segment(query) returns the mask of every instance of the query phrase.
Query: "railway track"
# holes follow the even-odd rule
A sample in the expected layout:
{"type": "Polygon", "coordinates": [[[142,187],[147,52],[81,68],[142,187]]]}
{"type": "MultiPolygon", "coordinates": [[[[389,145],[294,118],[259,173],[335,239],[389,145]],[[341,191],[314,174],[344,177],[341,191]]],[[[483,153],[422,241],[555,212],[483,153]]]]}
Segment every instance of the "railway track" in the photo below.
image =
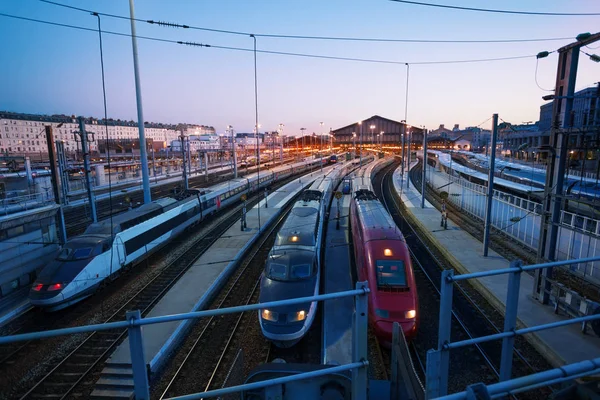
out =
{"type": "MultiPolygon", "coordinates": [[[[111,349],[118,345],[126,335],[126,331],[107,331],[95,333],[86,337],[79,336],[72,340],[78,342],[76,347],[58,360],[51,360],[48,372],[23,394],[24,390],[11,394],[27,398],[42,397],[64,398],[68,395],[76,393],[84,396],[90,392],[95,381],[87,378],[95,369],[109,354],[111,349]]],[[[126,310],[139,309],[147,313],[152,307],[184,273],[202,253],[208,249],[231,225],[236,223],[239,217],[239,206],[231,209],[222,217],[222,221],[213,221],[215,226],[206,232],[198,233],[198,228],[194,229],[196,233],[193,244],[178,256],[171,260],[159,273],[127,300],[108,310],[103,310],[103,314],[110,316],[93,322],[99,323],[124,320],[126,310]]],[[[50,322],[46,329],[55,329],[67,326],[74,316],[85,312],[86,308],[80,303],[72,310],[67,308],[64,315],[56,321],[50,322]]],[[[3,357],[7,361],[17,360],[32,352],[38,351],[43,342],[39,341],[28,342],[3,357]]],[[[180,242],[173,242],[151,257],[147,262],[162,258],[161,253],[167,256],[172,251],[177,251],[180,242]]],[[[40,330],[39,323],[26,324],[27,328],[21,328],[18,333],[40,330]]],[[[254,194],[250,202],[251,206],[259,202],[260,194],[254,194]]],[[[11,362],[0,365],[0,370],[11,368],[11,362]]],[[[55,314],[49,314],[48,319],[52,321],[55,314]]],[[[276,185],[281,186],[294,177],[276,185]]]]}
{"type": "MultiPolygon", "coordinates": [[[[196,323],[189,336],[195,338],[190,348],[185,351],[186,355],[162,392],[160,398],[176,397],[185,394],[209,390],[221,387],[231,364],[240,348],[244,349],[246,340],[244,334],[251,324],[258,325],[256,312],[243,313],[214,316],[206,320],[201,320],[196,323]]],[[[257,243],[253,245],[249,255],[244,260],[221,293],[209,309],[224,308],[258,302],[258,289],[265,261],[271,248],[278,230],[291,206],[279,216],[277,223],[272,224],[257,243]]]]}
{"type": "MultiPolygon", "coordinates": [[[[424,241],[416,228],[411,225],[401,212],[399,200],[390,184],[390,176],[395,166],[384,169],[376,178],[378,193],[384,204],[405,236],[415,267],[415,276],[417,280],[420,306],[420,321],[418,336],[411,345],[413,353],[417,356],[416,365],[425,365],[426,350],[437,347],[437,336],[439,305],[439,285],[442,270],[449,268],[435,248],[424,241]]],[[[461,283],[456,285],[453,304],[452,341],[498,333],[503,322],[503,316],[483,299],[470,285],[461,283]]],[[[497,381],[500,361],[501,343],[489,342],[461,349],[459,357],[451,353],[450,377],[450,392],[464,389],[469,384],[476,382],[491,383],[497,381]]],[[[513,377],[527,375],[550,367],[543,357],[529,345],[524,338],[520,337],[515,342],[515,349],[513,363],[513,377]]],[[[520,395],[519,398],[548,398],[548,390],[520,395]]]]}

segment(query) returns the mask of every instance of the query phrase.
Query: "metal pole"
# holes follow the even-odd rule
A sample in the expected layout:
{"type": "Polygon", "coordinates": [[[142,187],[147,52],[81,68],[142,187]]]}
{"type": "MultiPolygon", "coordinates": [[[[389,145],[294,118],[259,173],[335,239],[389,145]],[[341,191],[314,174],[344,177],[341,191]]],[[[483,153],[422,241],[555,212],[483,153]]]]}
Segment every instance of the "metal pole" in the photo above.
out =
{"type": "MultiPolygon", "coordinates": [[[[356,296],[354,319],[354,331],[353,350],[352,357],[354,362],[362,362],[367,361],[367,335],[368,313],[368,299],[366,294],[356,296]]],[[[367,399],[367,389],[368,377],[366,368],[356,368],[352,370],[352,400],[367,399]]],[[[368,288],[367,282],[356,282],[356,290],[362,289],[365,290],[368,288]]]]}
{"type": "Polygon", "coordinates": [[[237,166],[237,157],[236,153],[235,142],[234,131],[232,126],[228,126],[229,130],[230,130],[232,143],[233,161],[233,165],[234,179],[237,179],[238,175],[237,166]]]}
{"type": "Polygon", "coordinates": [[[182,171],[184,183],[184,189],[187,191],[189,188],[188,176],[187,172],[186,163],[185,139],[185,137],[182,129],[180,137],[181,148],[182,160],[183,166],[182,164],[183,169],[182,171]]]}
{"type": "Polygon", "coordinates": [[[403,126],[405,126],[403,130],[401,129],[401,156],[401,176],[404,176],[405,153],[405,145],[406,125],[406,121],[403,126]]]}
{"type": "Polygon", "coordinates": [[[60,198],[58,184],[58,177],[56,165],[56,154],[54,146],[53,130],[52,126],[45,126],[46,139],[47,143],[48,152],[51,175],[51,179],[53,190],[55,203],[59,205],[59,228],[61,236],[61,242],[62,244],[66,243],[67,239],[66,231],[66,227],[64,219],[64,214],[60,198]]]}
{"type": "MultiPolygon", "coordinates": [[[[256,37],[253,35],[249,35],[253,38],[254,46],[254,74],[255,108],[255,124],[256,134],[257,156],[257,191],[260,190],[260,154],[259,137],[258,128],[259,130],[258,121],[258,115],[257,80],[257,64],[256,41],[256,37]]],[[[260,207],[257,207],[258,225],[258,229],[260,232],[261,226],[260,207]]]]}
{"type": "Polygon", "coordinates": [[[410,150],[411,144],[411,136],[412,132],[409,131],[408,137],[407,150],[407,168],[406,173],[407,171],[406,181],[406,185],[407,189],[409,189],[410,181],[410,175],[409,177],[410,169],[410,158],[411,148],[410,150]]]}
{"type": "Polygon", "coordinates": [[[422,182],[422,186],[421,190],[422,194],[421,204],[421,208],[425,208],[425,203],[426,183],[426,179],[427,157],[427,131],[425,128],[423,131],[423,159],[422,182]]]}
{"type": "Polygon", "coordinates": [[[450,342],[451,338],[452,307],[453,285],[452,278],[454,274],[454,270],[445,270],[442,273],[441,288],[439,322],[438,341],[438,352],[440,352],[439,369],[440,374],[439,379],[439,395],[446,395],[448,387],[448,377],[450,361],[450,353],[449,349],[444,349],[444,345],[450,342]]]}
{"type": "Polygon", "coordinates": [[[490,155],[488,182],[488,187],[487,200],[484,229],[483,248],[483,256],[488,257],[488,252],[490,231],[491,219],[493,196],[493,187],[495,163],[495,154],[498,124],[498,114],[493,114],[492,139],[490,155]]]}
{"type": "MultiPolygon", "coordinates": [[[[504,332],[513,332],[516,328],[520,285],[521,271],[510,273],[509,277],[507,295],[504,328],[504,332]]],[[[505,381],[511,378],[515,336],[510,337],[503,338],[501,354],[500,377],[500,381],[505,381]]],[[[521,268],[521,261],[512,261],[510,265],[511,268],[521,268]]]]}
{"type": "Polygon", "coordinates": [[[87,141],[87,134],[85,130],[84,118],[80,116],[78,119],[79,121],[79,125],[81,138],[83,159],[84,167],[84,173],[88,195],[88,199],[90,206],[91,214],[93,222],[97,222],[97,217],[95,200],[94,195],[91,184],[90,174],[89,155],[89,151],[87,141]]]}
{"type": "Polygon", "coordinates": [[[323,122],[320,122],[321,130],[319,140],[319,145],[320,163],[321,173],[323,169],[322,154],[322,147],[323,129],[323,122]]]}
{"type": "Polygon", "coordinates": [[[148,168],[148,162],[146,148],[142,102],[141,85],[139,73],[137,43],[134,12],[134,0],[129,0],[132,41],[135,80],[139,133],[141,166],[142,170],[142,176],[144,199],[145,204],[152,202],[151,196],[149,175],[148,168]]]}
{"type": "MultiPolygon", "coordinates": [[[[142,329],[141,326],[136,326],[132,324],[128,329],[128,333],[130,348],[130,355],[132,363],[132,367],[134,386],[135,399],[150,399],[149,392],[148,378],[146,364],[144,354],[142,329]]],[[[126,311],[126,319],[132,322],[141,319],[141,315],[140,310],[126,311]]]]}
{"type": "Polygon", "coordinates": [[[155,185],[157,182],[156,171],[155,160],[154,149],[152,146],[152,152],[151,150],[152,156],[152,161],[153,175],[155,179],[155,185]]]}
{"type": "Polygon", "coordinates": [[[363,126],[362,122],[359,122],[360,128],[360,136],[359,140],[360,144],[360,162],[359,166],[362,167],[362,142],[363,130],[363,126]]]}

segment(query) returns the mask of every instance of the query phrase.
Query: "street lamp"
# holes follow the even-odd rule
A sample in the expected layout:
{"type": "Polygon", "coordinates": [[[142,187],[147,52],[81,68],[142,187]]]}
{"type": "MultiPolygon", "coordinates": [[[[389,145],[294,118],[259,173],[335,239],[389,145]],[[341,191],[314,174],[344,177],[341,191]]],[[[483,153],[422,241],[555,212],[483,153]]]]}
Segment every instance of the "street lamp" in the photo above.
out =
{"type": "Polygon", "coordinates": [[[237,158],[236,153],[235,142],[233,126],[229,125],[227,125],[227,132],[231,134],[232,152],[232,158],[234,179],[237,179],[238,175],[237,170],[237,158]]]}
{"type": "Polygon", "coordinates": [[[359,139],[360,147],[360,151],[359,149],[360,154],[359,159],[360,160],[359,167],[362,167],[362,154],[363,146],[362,142],[363,132],[363,128],[362,121],[359,121],[358,123],[360,127],[359,139]]]}
{"type": "Polygon", "coordinates": [[[304,130],[305,132],[306,128],[300,128],[301,132],[301,141],[302,139],[301,150],[302,155],[304,158],[304,130]]]}
{"type": "Polygon", "coordinates": [[[356,133],[354,132],[352,132],[353,142],[353,161],[356,157],[356,140],[355,142],[356,137],[356,133]]]}
{"type": "Polygon", "coordinates": [[[379,144],[382,149],[383,146],[383,139],[384,131],[381,131],[379,135],[379,144]]]}
{"type": "Polygon", "coordinates": [[[376,126],[372,124],[371,126],[370,124],[371,142],[371,148],[373,145],[373,141],[374,135],[373,133],[376,126]]]}

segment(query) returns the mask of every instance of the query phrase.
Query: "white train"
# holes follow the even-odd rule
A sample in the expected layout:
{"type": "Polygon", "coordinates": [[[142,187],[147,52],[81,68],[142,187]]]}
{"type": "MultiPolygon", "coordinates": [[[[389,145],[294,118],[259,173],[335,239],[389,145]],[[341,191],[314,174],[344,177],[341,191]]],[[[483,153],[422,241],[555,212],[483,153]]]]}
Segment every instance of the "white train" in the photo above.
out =
{"type": "MultiPolygon", "coordinates": [[[[323,255],[322,246],[326,217],[334,190],[353,165],[349,164],[335,166],[327,175],[316,180],[298,198],[277,235],[275,243],[268,256],[261,282],[259,302],[263,303],[301,297],[319,295],[321,267],[323,255]]],[[[258,313],[259,322],[263,335],[279,347],[289,347],[300,341],[310,328],[317,311],[317,302],[270,309],[260,309],[258,313]]]]}
{"type": "Polygon", "coordinates": [[[124,213],[109,219],[90,225],[84,234],[69,240],[59,251],[54,260],[44,267],[31,288],[29,298],[32,304],[52,311],[61,309],[80,301],[93,294],[99,286],[117,277],[124,269],[140,262],[188,228],[198,223],[211,214],[228,205],[240,201],[241,194],[253,192],[274,182],[309,169],[314,160],[292,166],[284,166],[252,175],[247,178],[231,180],[211,187],[201,196],[199,191],[183,199],[163,198],[124,213]]]}

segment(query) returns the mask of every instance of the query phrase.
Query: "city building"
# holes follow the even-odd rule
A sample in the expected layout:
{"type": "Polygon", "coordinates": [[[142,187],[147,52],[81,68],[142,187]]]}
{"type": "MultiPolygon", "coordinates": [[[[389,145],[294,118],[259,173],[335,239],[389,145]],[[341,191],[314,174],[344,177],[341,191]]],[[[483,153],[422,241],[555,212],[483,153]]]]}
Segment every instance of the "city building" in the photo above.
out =
{"type": "MultiPolygon", "coordinates": [[[[362,121],[362,142],[364,146],[380,143],[384,146],[399,146],[402,141],[402,134],[411,133],[411,142],[414,148],[420,147],[423,140],[422,128],[411,126],[404,123],[396,121],[376,115],[362,121]]],[[[336,144],[347,145],[360,144],[360,139],[361,127],[357,122],[331,131],[333,135],[336,144]]]]}
{"type": "MultiPolygon", "coordinates": [[[[35,160],[47,159],[47,147],[45,129],[46,124],[52,126],[55,140],[63,141],[68,156],[75,157],[80,153],[81,147],[79,136],[74,134],[80,130],[78,120],[75,116],[59,115],[50,116],[7,112],[0,112],[0,154],[15,156],[28,156],[35,160]]],[[[115,155],[120,146],[131,144],[133,152],[133,144],[139,137],[139,130],[137,122],[133,121],[107,119],[106,121],[94,118],[85,118],[85,129],[90,135],[89,147],[91,154],[104,153],[107,144],[103,147],[99,144],[107,140],[112,143],[107,146],[112,150],[115,145],[115,155]]],[[[197,135],[215,135],[215,129],[209,126],[184,124],[174,125],[149,122],[144,123],[145,138],[152,141],[155,152],[161,148],[166,149],[173,141],[178,140],[182,131],[186,136],[197,135]]],[[[127,152],[122,148],[122,153],[127,152]]]]}
{"type": "MultiPolygon", "coordinates": [[[[576,92],[574,96],[573,109],[567,122],[567,128],[570,132],[568,143],[570,164],[579,164],[575,161],[584,160],[594,161],[585,163],[586,169],[596,169],[599,158],[596,149],[600,148],[600,85],[596,87],[590,87],[576,92]]],[[[550,143],[550,138],[552,127],[552,120],[553,102],[549,102],[540,106],[540,117],[538,123],[530,124],[515,125],[508,123],[499,124],[499,138],[503,143],[503,155],[524,161],[544,162],[548,157],[548,152],[546,148],[550,143]]]]}

